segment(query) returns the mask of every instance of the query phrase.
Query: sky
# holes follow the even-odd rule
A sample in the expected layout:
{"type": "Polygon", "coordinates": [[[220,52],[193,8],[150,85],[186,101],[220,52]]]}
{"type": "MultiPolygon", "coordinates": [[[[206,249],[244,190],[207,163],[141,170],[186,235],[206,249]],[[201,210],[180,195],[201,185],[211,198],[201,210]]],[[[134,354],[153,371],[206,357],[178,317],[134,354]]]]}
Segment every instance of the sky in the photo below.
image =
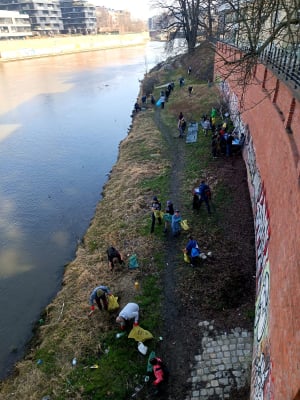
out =
{"type": "Polygon", "coordinates": [[[133,18],[136,18],[146,20],[154,14],[150,12],[150,0],[91,0],[89,1],[97,6],[104,6],[108,8],[119,10],[128,10],[131,14],[133,18]]]}

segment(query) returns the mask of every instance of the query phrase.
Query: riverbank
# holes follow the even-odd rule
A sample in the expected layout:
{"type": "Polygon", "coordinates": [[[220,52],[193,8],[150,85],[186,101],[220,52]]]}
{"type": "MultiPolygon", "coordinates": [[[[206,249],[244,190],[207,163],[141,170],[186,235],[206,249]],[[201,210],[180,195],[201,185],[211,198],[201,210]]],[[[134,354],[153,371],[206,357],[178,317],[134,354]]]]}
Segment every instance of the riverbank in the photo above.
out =
{"type": "MultiPolygon", "coordinates": [[[[166,361],[170,369],[170,381],[167,398],[181,400],[191,394],[194,357],[200,352],[206,332],[199,324],[206,321],[221,335],[236,328],[252,331],[255,282],[252,278],[255,263],[253,224],[245,168],[241,157],[212,159],[210,151],[210,140],[199,132],[198,142],[188,145],[177,137],[177,116],[181,110],[188,121],[197,120],[219,104],[217,88],[207,86],[207,73],[211,68],[212,56],[205,47],[191,58],[186,56],[152,74],[149,78],[157,86],[174,79],[176,84],[191,63],[193,72],[186,82],[193,85],[193,94],[189,97],[187,88],[176,85],[164,110],[148,105],[146,110],[135,115],[129,135],[120,145],[118,162],[113,168],[90,227],[77,251],[76,258],[66,269],[61,290],[46,310],[28,355],[16,365],[16,376],[2,383],[0,393],[3,399],[41,399],[44,395],[54,399],[102,399],[124,400],[130,398],[138,384],[143,384],[148,359],[138,352],[136,342],[125,337],[116,340],[115,335],[118,331],[115,321],[116,313],[109,314],[97,312],[89,319],[88,296],[97,284],[107,284],[119,298],[121,308],[129,301],[137,301],[141,307],[140,326],[152,332],[155,339],[146,342],[147,346],[166,361]],[[150,234],[150,204],[154,195],[158,196],[164,205],[169,198],[189,223],[191,229],[176,239],[169,234],[165,235],[161,226],[156,226],[154,234],[150,234]],[[204,208],[197,212],[192,209],[192,190],[204,176],[213,190],[213,213],[210,218],[204,208]],[[191,232],[204,252],[212,251],[213,257],[194,270],[184,262],[182,251],[191,232]],[[137,254],[139,265],[137,271],[119,267],[113,274],[109,271],[105,251],[109,244],[115,245],[123,254],[126,260],[133,253],[137,254]],[[77,357],[77,367],[72,367],[71,360],[77,357]],[[139,290],[135,289],[135,281],[139,281],[139,290]],[[89,368],[96,365],[100,368],[89,368]]],[[[150,391],[147,387],[139,399],[148,399],[150,391]]],[[[247,384],[248,370],[241,373],[247,384]]],[[[233,378],[232,391],[238,387],[233,378]]],[[[235,398],[244,399],[240,393],[235,398]]],[[[251,366],[251,356],[247,361],[251,366]]]]}
{"type": "Polygon", "coordinates": [[[141,45],[145,43],[149,40],[149,32],[143,32],[137,34],[137,33],[117,35],[99,35],[69,36],[30,39],[22,40],[9,40],[0,42],[0,62],[4,62],[17,60],[60,55],[89,51],[102,50],[141,45]]]}

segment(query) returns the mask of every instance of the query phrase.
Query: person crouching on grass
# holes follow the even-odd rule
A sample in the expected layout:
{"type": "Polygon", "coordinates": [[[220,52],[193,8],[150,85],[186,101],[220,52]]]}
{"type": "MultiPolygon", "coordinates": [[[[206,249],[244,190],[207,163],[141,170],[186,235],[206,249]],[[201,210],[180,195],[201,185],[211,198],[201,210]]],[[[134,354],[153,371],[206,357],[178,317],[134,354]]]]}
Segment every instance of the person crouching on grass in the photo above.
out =
{"type": "Polygon", "coordinates": [[[165,388],[165,383],[167,383],[169,375],[169,373],[168,369],[161,359],[158,357],[153,357],[149,362],[152,366],[153,373],[154,377],[153,385],[155,389],[155,390],[154,394],[158,394],[156,395],[162,394],[165,388]]]}
{"type": "Polygon", "coordinates": [[[111,271],[113,271],[115,266],[119,263],[120,265],[124,265],[124,262],[121,255],[119,251],[112,246],[111,246],[107,249],[106,253],[108,258],[108,263],[111,271]]]}
{"type": "Polygon", "coordinates": [[[139,308],[138,304],[134,303],[128,303],[121,311],[116,319],[116,322],[121,325],[120,326],[121,330],[125,330],[126,328],[129,324],[130,320],[134,320],[133,326],[138,326],[139,324],[139,308]]]}
{"type": "Polygon", "coordinates": [[[99,285],[92,292],[90,296],[89,303],[91,307],[90,315],[94,312],[95,308],[94,301],[97,305],[101,312],[104,307],[104,310],[108,310],[108,303],[107,296],[111,295],[112,294],[108,286],[99,285]]]}

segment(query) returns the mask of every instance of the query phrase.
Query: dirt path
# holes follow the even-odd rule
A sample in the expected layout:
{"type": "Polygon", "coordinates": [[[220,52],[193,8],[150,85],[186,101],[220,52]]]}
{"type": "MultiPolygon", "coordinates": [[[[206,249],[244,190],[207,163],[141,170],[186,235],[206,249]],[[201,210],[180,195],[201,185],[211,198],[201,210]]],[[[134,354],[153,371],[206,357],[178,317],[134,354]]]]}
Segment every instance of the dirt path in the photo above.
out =
{"type": "MultiPolygon", "coordinates": [[[[240,157],[229,160],[220,159],[214,164],[210,173],[217,174],[219,179],[233,191],[232,207],[225,206],[219,210],[225,217],[222,228],[226,229],[226,238],[220,238],[218,249],[219,257],[213,260],[207,268],[192,269],[189,265],[182,262],[182,251],[187,236],[184,232],[181,238],[172,238],[169,232],[165,238],[165,269],[162,282],[164,291],[163,314],[164,323],[163,340],[161,344],[160,354],[167,363],[170,371],[170,376],[167,392],[159,398],[167,400],[184,400],[190,392],[191,386],[188,382],[190,375],[190,365],[201,346],[202,333],[197,323],[204,320],[215,320],[216,326],[221,330],[238,327],[252,328],[252,322],[246,318],[242,310],[254,306],[254,281],[251,280],[255,266],[253,222],[246,177],[246,171],[243,159],[240,157]],[[211,301],[218,300],[218,295],[227,305],[220,310],[210,306],[211,301]]],[[[171,159],[171,182],[169,199],[173,201],[175,208],[182,208],[184,194],[180,191],[184,178],[183,174],[186,152],[185,140],[177,138],[177,131],[170,132],[169,128],[165,126],[160,117],[162,110],[156,110],[155,121],[164,139],[168,145],[168,155],[171,159]]],[[[216,219],[216,223],[222,225],[220,221],[216,219]]]]}
{"type": "MultiPolygon", "coordinates": [[[[182,239],[173,238],[170,232],[166,235],[165,242],[165,267],[163,279],[164,297],[164,302],[163,306],[164,314],[164,330],[163,334],[164,340],[162,344],[162,356],[167,362],[170,373],[170,378],[168,388],[168,394],[162,397],[166,399],[183,399],[189,388],[187,382],[189,375],[189,364],[198,347],[200,339],[200,335],[194,331],[194,319],[188,315],[181,301],[180,294],[178,290],[181,275],[177,265],[182,263],[182,239]]],[[[160,117],[161,110],[156,110],[155,121],[164,139],[168,145],[168,154],[171,159],[170,199],[173,203],[175,208],[182,209],[181,193],[182,181],[185,176],[180,172],[184,170],[185,154],[185,139],[179,139],[177,131],[171,133],[169,128],[164,125],[160,117]]]]}

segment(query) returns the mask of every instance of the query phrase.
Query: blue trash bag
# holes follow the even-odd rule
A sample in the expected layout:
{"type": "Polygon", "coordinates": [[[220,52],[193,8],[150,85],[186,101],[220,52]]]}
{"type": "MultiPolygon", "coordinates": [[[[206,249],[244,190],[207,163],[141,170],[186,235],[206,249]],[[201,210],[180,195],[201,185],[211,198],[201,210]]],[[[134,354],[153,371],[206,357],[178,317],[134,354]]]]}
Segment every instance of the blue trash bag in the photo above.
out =
{"type": "Polygon", "coordinates": [[[136,254],[132,254],[129,258],[128,268],[131,269],[135,269],[139,267],[136,254]]]}

